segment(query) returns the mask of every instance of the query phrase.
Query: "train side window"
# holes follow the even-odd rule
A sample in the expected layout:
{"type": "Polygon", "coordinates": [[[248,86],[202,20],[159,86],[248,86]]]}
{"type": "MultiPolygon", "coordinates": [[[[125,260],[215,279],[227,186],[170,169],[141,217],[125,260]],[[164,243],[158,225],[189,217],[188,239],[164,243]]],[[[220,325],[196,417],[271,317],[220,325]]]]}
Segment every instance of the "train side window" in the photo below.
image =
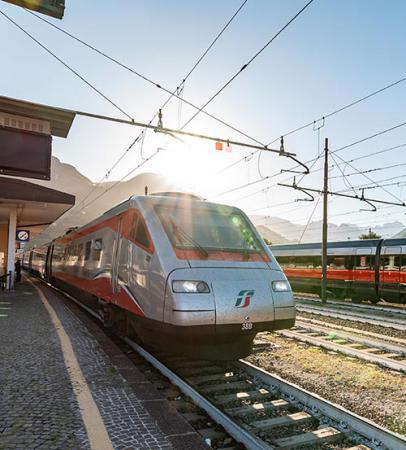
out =
{"type": "Polygon", "coordinates": [[[136,234],[135,239],[137,243],[146,248],[150,248],[150,242],[146,228],[144,221],[141,218],[138,222],[136,234]]]}
{"type": "Polygon", "coordinates": [[[369,270],[372,268],[373,262],[373,258],[375,258],[371,255],[357,255],[355,259],[355,268],[359,270],[369,270]]]}
{"type": "Polygon", "coordinates": [[[78,250],[78,262],[80,262],[80,264],[83,260],[84,252],[84,245],[82,242],[80,245],[79,243],[78,250]]]}
{"type": "Polygon", "coordinates": [[[383,255],[385,256],[381,256],[381,261],[380,266],[381,270],[399,270],[400,266],[400,256],[398,255],[383,255]]]}
{"type": "Polygon", "coordinates": [[[85,256],[84,260],[87,261],[90,259],[91,251],[91,241],[87,241],[89,242],[86,242],[85,247],[85,256]]]}
{"type": "Polygon", "coordinates": [[[134,213],[130,230],[130,239],[134,241],[136,237],[137,226],[139,218],[139,215],[136,213],[134,213]]]}
{"type": "Polygon", "coordinates": [[[277,262],[281,265],[288,265],[292,257],[286,256],[279,256],[275,258],[277,259],[277,262]]]}
{"type": "Polygon", "coordinates": [[[97,262],[100,262],[101,257],[102,253],[103,245],[102,239],[96,239],[94,242],[92,259],[97,262]]]}
{"type": "Polygon", "coordinates": [[[307,268],[316,268],[321,267],[321,257],[319,256],[300,256],[294,258],[294,263],[296,267],[307,268]]]}
{"type": "Polygon", "coordinates": [[[345,257],[343,256],[328,256],[327,261],[328,268],[329,267],[333,269],[345,269],[345,257]]]}
{"type": "Polygon", "coordinates": [[[402,255],[401,258],[401,265],[400,269],[402,272],[406,272],[406,255],[402,255]]]}
{"type": "Polygon", "coordinates": [[[350,255],[346,256],[345,257],[345,268],[349,270],[352,270],[354,267],[354,257],[350,255]]]}

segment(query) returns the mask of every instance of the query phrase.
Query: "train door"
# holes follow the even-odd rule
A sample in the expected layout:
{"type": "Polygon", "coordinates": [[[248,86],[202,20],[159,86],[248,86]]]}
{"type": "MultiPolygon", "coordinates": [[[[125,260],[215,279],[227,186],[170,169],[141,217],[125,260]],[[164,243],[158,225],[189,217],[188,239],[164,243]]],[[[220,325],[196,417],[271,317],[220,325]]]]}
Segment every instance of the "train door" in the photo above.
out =
{"type": "Polygon", "coordinates": [[[117,230],[115,234],[112,266],[112,292],[114,296],[114,303],[117,303],[118,299],[117,295],[120,291],[119,280],[119,264],[121,251],[122,231],[122,214],[118,218],[117,230]]]}
{"type": "Polygon", "coordinates": [[[362,299],[374,301],[376,298],[375,273],[374,266],[375,268],[375,251],[371,248],[362,248],[356,250],[356,254],[354,256],[353,279],[353,299],[362,299]]]}
{"type": "Polygon", "coordinates": [[[388,301],[399,301],[400,297],[400,281],[401,255],[401,247],[384,247],[380,260],[380,297],[388,301]]]}
{"type": "Polygon", "coordinates": [[[131,228],[131,239],[133,243],[130,247],[131,248],[130,271],[130,284],[132,293],[136,300],[142,307],[151,308],[157,307],[158,305],[148,301],[151,297],[150,286],[150,278],[151,262],[153,251],[153,244],[145,222],[141,214],[137,213],[134,217],[134,221],[131,228]]]}
{"type": "Polygon", "coordinates": [[[406,303],[406,254],[404,253],[405,247],[403,247],[403,251],[401,256],[400,277],[399,289],[400,293],[400,300],[402,303],[406,303]]]}
{"type": "Polygon", "coordinates": [[[52,276],[52,259],[54,246],[52,245],[51,244],[48,248],[46,256],[45,271],[45,278],[48,280],[50,280],[52,276]]]}

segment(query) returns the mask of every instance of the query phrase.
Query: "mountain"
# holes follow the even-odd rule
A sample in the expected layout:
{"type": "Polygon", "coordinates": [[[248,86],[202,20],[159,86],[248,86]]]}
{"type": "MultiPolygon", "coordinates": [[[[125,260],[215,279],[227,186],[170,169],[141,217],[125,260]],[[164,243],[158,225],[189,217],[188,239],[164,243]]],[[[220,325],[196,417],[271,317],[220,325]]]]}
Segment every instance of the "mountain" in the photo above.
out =
{"type": "Polygon", "coordinates": [[[142,173],[129,180],[117,184],[114,181],[110,182],[94,183],[83,175],[74,167],[60,161],[57,157],[52,157],[51,168],[51,181],[27,180],[43,186],[72,194],[76,197],[75,206],[38,236],[35,241],[35,245],[40,245],[64,233],[69,227],[83,226],[115,205],[127,199],[131,196],[139,194],[143,195],[147,186],[149,193],[165,191],[183,190],[166,180],[163,176],[152,173],[142,173]]]}
{"type": "MultiPolygon", "coordinates": [[[[277,236],[271,241],[275,244],[286,243],[286,240],[293,242],[298,242],[300,238],[301,243],[310,242],[320,242],[322,234],[322,221],[318,221],[310,222],[308,226],[293,223],[287,220],[276,217],[262,216],[250,216],[254,223],[261,232],[263,236],[267,233],[272,231],[283,238],[279,240],[277,236]]],[[[328,225],[328,240],[333,241],[354,240],[358,239],[361,234],[368,233],[370,226],[360,227],[355,224],[350,223],[337,225],[330,222],[328,225]]],[[[392,237],[396,233],[398,233],[405,229],[404,234],[406,236],[405,224],[398,221],[394,221],[371,227],[371,230],[384,238],[392,237]]]]}
{"type": "Polygon", "coordinates": [[[270,229],[266,226],[262,225],[259,225],[256,227],[261,236],[268,241],[274,244],[279,244],[288,243],[292,242],[281,235],[270,229]]]}
{"type": "Polygon", "coordinates": [[[406,238],[406,228],[403,228],[401,231],[392,236],[394,238],[406,238]]]}

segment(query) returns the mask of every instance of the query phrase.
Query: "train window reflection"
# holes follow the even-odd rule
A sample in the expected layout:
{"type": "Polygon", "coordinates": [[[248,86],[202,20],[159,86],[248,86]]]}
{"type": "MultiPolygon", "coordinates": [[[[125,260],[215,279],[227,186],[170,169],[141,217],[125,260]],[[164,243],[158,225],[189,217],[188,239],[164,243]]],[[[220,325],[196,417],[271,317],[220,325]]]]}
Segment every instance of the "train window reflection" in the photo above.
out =
{"type": "Polygon", "coordinates": [[[97,262],[100,262],[102,251],[103,246],[102,239],[96,239],[94,242],[92,259],[97,262]]]}
{"type": "Polygon", "coordinates": [[[301,268],[321,268],[321,256],[278,256],[277,261],[284,267],[292,268],[296,267],[301,268]]]}
{"type": "Polygon", "coordinates": [[[90,259],[91,251],[91,241],[87,241],[89,242],[86,242],[85,247],[85,261],[88,261],[90,259]]]}
{"type": "Polygon", "coordinates": [[[150,246],[150,243],[148,235],[146,229],[145,223],[140,219],[138,222],[138,224],[135,238],[138,243],[147,248],[150,246]]]}

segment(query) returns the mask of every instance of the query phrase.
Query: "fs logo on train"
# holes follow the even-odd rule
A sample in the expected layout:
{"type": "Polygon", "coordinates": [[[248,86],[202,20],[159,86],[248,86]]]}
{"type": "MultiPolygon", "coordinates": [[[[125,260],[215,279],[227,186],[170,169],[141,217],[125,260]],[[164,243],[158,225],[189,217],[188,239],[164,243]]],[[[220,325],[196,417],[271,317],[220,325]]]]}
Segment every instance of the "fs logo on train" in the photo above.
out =
{"type": "Polygon", "coordinates": [[[239,292],[235,306],[237,308],[244,308],[249,306],[250,304],[251,298],[254,296],[255,292],[254,290],[243,290],[239,292]]]}

